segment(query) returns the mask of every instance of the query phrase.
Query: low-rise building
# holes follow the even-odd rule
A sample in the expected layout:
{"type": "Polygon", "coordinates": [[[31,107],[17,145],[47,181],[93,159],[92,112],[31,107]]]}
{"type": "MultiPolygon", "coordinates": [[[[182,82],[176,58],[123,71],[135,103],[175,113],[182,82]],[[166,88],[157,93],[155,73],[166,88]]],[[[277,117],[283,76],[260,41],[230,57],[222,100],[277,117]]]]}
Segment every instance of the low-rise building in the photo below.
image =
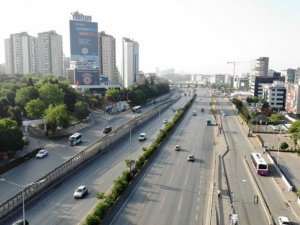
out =
{"type": "Polygon", "coordinates": [[[285,110],[286,96],[286,88],[283,82],[277,81],[273,81],[275,82],[271,84],[267,84],[263,86],[263,97],[275,111],[280,111],[285,110]]]}

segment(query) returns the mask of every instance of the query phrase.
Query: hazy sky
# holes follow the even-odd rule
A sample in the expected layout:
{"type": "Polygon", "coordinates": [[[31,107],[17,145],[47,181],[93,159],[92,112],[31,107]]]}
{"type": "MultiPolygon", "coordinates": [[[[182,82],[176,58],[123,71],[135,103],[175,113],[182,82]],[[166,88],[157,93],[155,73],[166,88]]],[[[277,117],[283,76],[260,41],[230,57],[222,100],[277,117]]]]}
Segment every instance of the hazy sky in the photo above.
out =
{"type": "Polygon", "coordinates": [[[1,23],[0,42],[0,63],[4,63],[4,40],[11,34],[25,31],[36,37],[37,33],[54,30],[63,36],[64,52],[69,57],[69,20],[72,12],[77,11],[86,15],[91,15],[93,22],[98,22],[98,29],[112,35],[116,38],[117,50],[117,64],[120,70],[122,37],[128,37],[138,42],[140,47],[140,70],[147,72],[154,72],[157,67],[161,69],[174,68],[177,72],[204,73],[232,73],[233,65],[226,62],[231,61],[241,61],[236,67],[237,73],[250,71],[251,60],[263,56],[270,57],[270,68],[278,71],[290,68],[300,67],[300,0],[125,0],[74,0],[70,1],[58,0],[47,1],[37,0],[10,0],[1,5],[0,19],[1,23]]]}

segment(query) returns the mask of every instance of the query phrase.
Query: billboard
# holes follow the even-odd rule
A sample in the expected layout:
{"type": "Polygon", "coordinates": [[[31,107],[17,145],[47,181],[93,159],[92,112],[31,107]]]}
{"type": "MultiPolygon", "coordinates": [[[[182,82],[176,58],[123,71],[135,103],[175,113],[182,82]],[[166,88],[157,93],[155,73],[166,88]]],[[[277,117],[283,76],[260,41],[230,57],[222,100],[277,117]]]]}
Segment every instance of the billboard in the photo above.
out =
{"type": "Polygon", "coordinates": [[[98,66],[99,61],[98,50],[98,24],[94,22],[82,21],[74,20],[70,20],[70,39],[71,61],[96,62],[97,66],[98,66]]]}
{"type": "Polygon", "coordinates": [[[74,84],[79,85],[98,85],[100,84],[99,71],[100,70],[93,70],[87,69],[89,70],[79,69],[75,69],[75,79],[74,84]]]}

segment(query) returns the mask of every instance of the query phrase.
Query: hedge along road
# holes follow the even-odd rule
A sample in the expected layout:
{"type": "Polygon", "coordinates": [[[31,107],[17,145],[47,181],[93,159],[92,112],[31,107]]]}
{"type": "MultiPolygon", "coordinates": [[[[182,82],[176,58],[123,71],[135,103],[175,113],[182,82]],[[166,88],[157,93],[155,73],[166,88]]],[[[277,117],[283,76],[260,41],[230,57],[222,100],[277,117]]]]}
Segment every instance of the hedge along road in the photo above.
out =
{"type": "MultiPolygon", "coordinates": [[[[76,224],[80,222],[99,200],[95,198],[97,192],[107,191],[112,185],[114,179],[116,179],[125,168],[125,159],[129,159],[130,153],[134,158],[134,153],[142,151],[142,147],[150,143],[157,131],[162,125],[161,121],[158,118],[146,123],[132,132],[132,143],[129,142],[129,134],[111,146],[106,153],[96,157],[86,165],[77,171],[69,178],[54,189],[48,192],[44,193],[42,197],[37,200],[34,205],[26,206],[26,216],[31,224],[76,224]],[[81,184],[86,185],[89,189],[89,194],[86,199],[74,201],[73,196],[74,189],[81,184]],[[148,138],[146,142],[138,142],[137,138],[140,132],[146,132],[148,138]]],[[[167,118],[174,114],[174,112],[170,110],[166,110],[160,113],[160,118],[167,118]]],[[[188,98],[182,98],[173,107],[177,108],[187,102],[188,98]]],[[[22,216],[19,212],[11,221],[6,221],[7,223],[22,216]]]]}

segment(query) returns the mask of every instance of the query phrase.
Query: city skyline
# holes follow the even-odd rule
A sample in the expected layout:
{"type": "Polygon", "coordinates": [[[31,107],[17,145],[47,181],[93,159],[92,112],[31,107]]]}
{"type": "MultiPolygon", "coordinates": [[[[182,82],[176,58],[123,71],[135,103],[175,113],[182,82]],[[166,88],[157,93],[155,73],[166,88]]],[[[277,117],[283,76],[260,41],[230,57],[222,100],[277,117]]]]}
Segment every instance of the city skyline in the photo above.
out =
{"type": "Polygon", "coordinates": [[[262,2],[258,0],[227,0],[223,1],[211,0],[204,0],[200,2],[195,0],[159,1],[155,0],[150,2],[133,0],[125,2],[117,0],[108,2],[90,0],[89,4],[74,0],[71,4],[65,4],[55,0],[48,5],[46,10],[39,6],[40,2],[35,0],[25,1],[13,0],[2,6],[2,13],[0,17],[3,22],[0,38],[0,63],[4,63],[4,39],[9,38],[11,34],[26,32],[30,35],[37,37],[38,33],[54,30],[63,37],[63,49],[66,56],[70,56],[69,20],[71,16],[71,12],[78,11],[83,14],[92,16],[92,21],[97,22],[99,26],[99,30],[115,37],[117,49],[117,67],[121,69],[122,37],[129,37],[140,43],[140,70],[147,72],[155,72],[156,68],[164,69],[175,68],[176,72],[199,73],[233,73],[233,65],[226,63],[231,61],[244,62],[236,64],[236,73],[250,72],[251,61],[260,57],[270,57],[269,68],[277,71],[300,67],[299,45],[297,45],[300,35],[299,15],[300,3],[295,0],[282,1],[276,0],[269,0],[262,2]]]}

